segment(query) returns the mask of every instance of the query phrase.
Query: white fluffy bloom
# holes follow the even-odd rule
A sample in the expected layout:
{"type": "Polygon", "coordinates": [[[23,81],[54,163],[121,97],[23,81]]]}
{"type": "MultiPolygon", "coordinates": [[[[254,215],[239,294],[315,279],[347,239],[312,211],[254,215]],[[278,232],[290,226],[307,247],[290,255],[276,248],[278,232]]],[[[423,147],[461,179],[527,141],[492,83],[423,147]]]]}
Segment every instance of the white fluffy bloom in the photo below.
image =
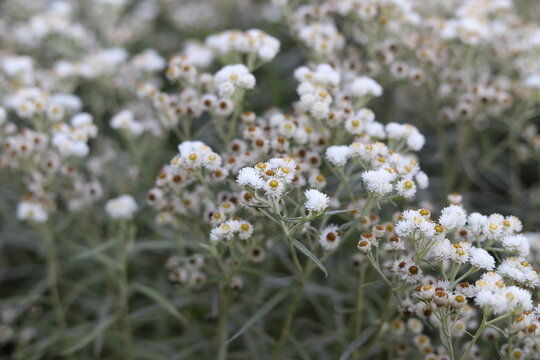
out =
{"type": "Polygon", "coordinates": [[[460,206],[454,205],[450,205],[442,210],[439,219],[439,223],[444,227],[449,230],[464,226],[467,219],[467,215],[464,209],[460,206]]]}
{"type": "Polygon", "coordinates": [[[62,133],[56,133],[53,138],[52,143],[58,150],[62,155],[67,156],[71,156],[82,157],[86,156],[89,152],[89,148],[86,142],[80,141],[75,140],[66,134],[62,133]]]}
{"type": "Polygon", "coordinates": [[[407,144],[408,148],[414,151],[419,151],[424,146],[425,142],[425,138],[421,133],[417,131],[413,131],[407,138],[407,144]]]}
{"type": "Polygon", "coordinates": [[[492,270],[495,266],[495,261],[493,257],[485,250],[480,248],[472,247],[469,251],[470,259],[470,263],[475,267],[488,270],[492,270]]]}
{"type": "Polygon", "coordinates": [[[122,195],[118,197],[110,200],[106,202],[105,208],[107,213],[114,219],[131,219],[134,213],[137,209],[137,205],[134,199],[131,195],[122,195]]]}
{"type": "Polygon", "coordinates": [[[6,120],[7,116],[6,110],[2,107],[0,105],[0,126],[4,124],[6,120]]]}
{"type": "Polygon", "coordinates": [[[241,32],[236,30],[230,30],[209,36],[206,40],[206,45],[216,52],[223,54],[231,52],[248,53],[256,54],[262,61],[266,62],[271,60],[278,54],[280,47],[280,41],[264,32],[258,29],[251,29],[245,32],[241,32]]]}
{"type": "Polygon", "coordinates": [[[185,141],[178,146],[179,154],[173,159],[171,163],[180,167],[192,169],[201,167],[213,170],[218,169],[222,163],[221,157],[211,149],[211,148],[200,141],[185,141]]]}
{"type": "Polygon", "coordinates": [[[395,176],[388,171],[384,169],[374,170],[367,171],[362,174],[362,178],[365,183],[366,187],[369,192],[381,197],[391,192],[393,188],[392,182],[395,176]]]}
{"type": "Polygon", "coordinates": [[[423,171],[419,171],[415,176],[415,179],[417,184],[420,189],[426,189],[429,185],[429,179],[427,175],[423,171]]]}
{"type": "Polygon", "coordinates": [[[467,219],[468,228],[475,234],[478,234],[482,232],[488,221],[488,218],[480,213],[474,212],[469,215],[467,219]]]}
{"type": "Polygon", "coordinates": [[[247,167],[241,169],[238,174],[237,183],[241,186],[248,186],[254,189],[261,189],[264,185],[264,180],[260,177],[255,169],[251,167],[247,167]]]}
{"type": "Polygon", "coordinates": [[[144,130],[144,126],[139,122],[135,120],[133,113],[129,110],[123,110],[117,114],[111,119],[110,124],[111,128],[116,129],[123,130],[135,136],[139,136],[144,130]]]}
{"type": "Polygon", "coordinates": [[[18,204],[17,211],[17,218],[20,220],[27,220],[39,223],[47,222],[48,216],[47,212],[42,203],[27,201],[23,201],[18,204]]]}
{"type": "Polygon", "coordinates": [[[328,207],[329,203],[329,199],[327,195],[315,189],[310,189],[305,191],[306,200],[305,207],[308,211],[313,212],[322,212],[328,207]]]}
{"type": "Polygon", "coordinates": [[[220,96],[223,97],[230,97],[237,88],[252,89],[255,85],[256,81],[254,76],[250,73],[248,68],[242,64],[236,64],[234,65],[228,65],[224,67],[216,73],[215,78],[216,85],[220,96]]]}
{"type": "Polygon", "coordinates": [[[502,239],[502,244],[505,249],[510,250],[517,251],[519,256],[525,257],[529,255],[530,251],[530,247],[528,238],[523,235],[519,234],[517,235],[513,235],[507,236],[502,239]]]}
{"type": "Polygon", "coordinates": [[[382,95],[383,91],[382,87],[374,80],[371,78],[366,76],[362,76],[355,79],[350,85],[349,89],[352,95],[359,97],[367,96],[368,95],[377,97],[382,95]]]}
{"type": "Polygon", "coordinates": [[[142,71],[150,72],[154,72],[158,71],[163,70],[166,64],[165,59],[161,56],[159,54],[156,50],[152,49],[147,49],[142,52],[134,57],[132,60],[134,67],[142,71]]]}
{"type": "Polygon", "coordinates": [[[531,294],[526,290],[513,286],[506,287],[504,286],[500,288],[482,289],[476,294],[475,299],[476,304],[482,308],[492,311],[496,315],[501,315],[513,311],[519,311],[530,310],[532,307],[532,303],[531,294]]]}
{"type": "Polygon", "coordinates": [[[349,146],[340,145],[342,146],[333,146],[329,147],[326,151],[326,157],[333,165],[338,166],[344,166],[348,159],[351,154],[351,150],[349,146]]]}
{"type": "Polygon", "coordinates": [[[540,279],[538,274],[524,258],[520,257],[509,257],[502,262],[497,269],[497,273],[529,287],[537,287],[540,283],[540,279]]]}
{"type": "Polygon", "coordinates": [[[330,109],[329,110],[329,106],[326,102],[320,101],[316,101],[311,104],[310,109],[312,115],[316,118],[320,119],[324,119],[328,114],[330,109]]]}

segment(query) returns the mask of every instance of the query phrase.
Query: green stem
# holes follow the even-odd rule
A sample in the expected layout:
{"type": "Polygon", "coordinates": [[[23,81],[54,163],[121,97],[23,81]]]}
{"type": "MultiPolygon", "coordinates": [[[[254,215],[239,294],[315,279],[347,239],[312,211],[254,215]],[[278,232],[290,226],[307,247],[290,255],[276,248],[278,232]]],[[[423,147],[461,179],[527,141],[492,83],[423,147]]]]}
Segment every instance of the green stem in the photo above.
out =
{"type": "Polygon", "coordinates": [[[358,283],[357,296],[354,325],[354,334],[353,338],[358,338],[360,331],[362,323],[362,319],[364,303],[364,286],[365,278],[367,270],[365,265],[362,265],[360,271],[360,275],[358,283]]]}
{"type": "Polygon", "coordinates": [[[58,288],[58,276],[59,272],[58,257],[57,251],[54,242],[54,238],[48,227],[47,227],[42,230],[44,241],[46,255],[47,269],[47,274],[48,280],[50,301],[55,314],[57,324],[60,329],[65,330],[67,326],[58,288]]]}
{"type": "Polygon", "coordinates": [[[289,334],[294,314],[299,303],[304,286],[305,280],[303,276],[296,286],[295,291],[291,300],[288,312],[286,318],[285,322],[281,331],[280,336],[276,345],[274,353],[274,360],[281,360],[283,348],[289,334]]]}
{"type": "Polygon", "coordinates": [[[485,313],[484,311],[482,320],[480,325],[478,329],[473,338],[464,352],[459,360],[463,360],[467,359],[473,346],[481,335],[488,324],[487,319],[489,315],[486,311],[485,313]]]}
{"type": "Polygon", "coordinates": [[[126,236],[128,224],[123,222],[120,225],[118,240],[120,249],[119,259],[120,269],[119,283],[120,307],[120,321],[122,332],[122,337],[124,345],[123,354],[124,352],[124,359],[128,360],[133,359],[132,338],[132,334],[131,325],[129,319],[129,289],[128,266],[129,261],[128,254],[131,240],[130,235],[126,236]]]}
{"type": "Polygon", "coordinates": [[[228,313],[229,303],[226,290],[225,288],[221,288],[220,291],[219,307],[218,324],[218,351],[217,360],[226,360],[227,356],[227,352],[228,326],[228,313]]]}

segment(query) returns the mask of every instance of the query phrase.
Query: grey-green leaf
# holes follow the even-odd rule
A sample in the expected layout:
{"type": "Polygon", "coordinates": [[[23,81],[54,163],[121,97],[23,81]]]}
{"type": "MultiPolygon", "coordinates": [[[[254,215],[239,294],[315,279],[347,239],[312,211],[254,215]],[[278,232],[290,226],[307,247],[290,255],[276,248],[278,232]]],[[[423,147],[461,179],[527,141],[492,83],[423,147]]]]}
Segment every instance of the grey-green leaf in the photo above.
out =
{"type": "Polygon", "coordinates": [[[152,288],[145,285],[139,284],[134,284],[130,286],[136,291],[145,295],[160,305],[170,314],[184,324],[187,324],[187,321],[169,300],[164,297],[160,292],[152,288]]]}
{"type": "Polygon", "coordinates": [[[324,273],[327,278],[328,276],[328,272],[320,260],[308,249],[299,241],[297,239],[293,239],[293,245],[301,252],[313,261],[320,269],[324,273]]]}
{"type": "Polygon", "coordinates": [[[104,331],[116,321],[116,316],[112,316],[106,320],[101,322],[89,333],[73,345],[69,347],[63,351],[63,355],[68,355],[73,353],[80,349],[81,349],[87,345],[95,339],[104,331]]]}
{"type": "Polygon", "coordinates": [[[340,358],[340,360],[345,360],[349,359],[354,352],[360,347],[375,333],[375,329],[374,327],[370,327],[362,332],[354,341],[349,344],[343,353],[340,358]]]}
{"type": "Polygon", "coordinates": [[[77,255],[70,259],[70,261],[77,261],[85,259],[90,257],[94,257],[104,252],[110,248],[116,245],[117,241],[115,240],[111,240],[109,241],[104,243],[94,248],[89,249],[78,253],[77,255]]]}
{"type": "Polygon", "coordinates": [[[262,306],[258,310],[253,316],[246,321],[239,331],[234,334],[228,341],[229,343],[238,337],[271,311],[274,307],[287,297],[290,288],[286,287],[283,291],[279,292],[275,295],[262,306]]]}

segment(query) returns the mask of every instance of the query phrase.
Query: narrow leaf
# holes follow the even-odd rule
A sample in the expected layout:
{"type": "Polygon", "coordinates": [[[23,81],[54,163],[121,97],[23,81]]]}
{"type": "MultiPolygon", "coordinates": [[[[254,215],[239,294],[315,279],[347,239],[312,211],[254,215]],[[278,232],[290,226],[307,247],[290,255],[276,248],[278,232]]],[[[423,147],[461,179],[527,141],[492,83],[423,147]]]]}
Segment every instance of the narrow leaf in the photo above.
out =
{"type": "Polygon", "coordinates": [[[131,287],[136,291],[141,293],[153,300],[160,305],[169,313],[177,319],[184,324],[187,324],[187,321],[169,300],[164,297],[161,293],[154,289],[150,287],[140,284],[133,284],[131,287]]]}
{"type": "Polygon", "coordinates": [[[258,321],[266,315],[278,304],[285,299],[289,292],[289,288],[285,288],[283,291],[279,292],[275,295],[262,306],[258,310],[253,316],[246,321],[239,331],[232,336],[228,341],[229,343],[241,335],[258,321]]]}
{"type": "Polygon", "coordinates": [[[280,217],[280,219],[286,222],[291,223],[299,223],[305,218],[299,217],[280,217]]]}
{"type": "Polygon", "coordinates": [[[79,253],[77,255],[70,259],[70,261],[76,261],[85,259],[90,257],[94,257],[102,253],[115,245],[117,241],[115,240],[111,240],[109,241],[104,243],[98,246],[79,253]]]}
{"type": "Polygon", "coordinates": [[[148,241],[137,242],[134,246],[134,251],[145,251],[174,249],[178,248],[178,243],[177,243],[173,241],[157,241],[150,240],[148,241]]]}
{"type": "Polygon", "coordinates": [[[343,213],[351,212],[359,209],[347,209],[343,210],[333,210],[327,211],[323,214],[327,216],[332,215],[343,213]]]}
{"type": "Polygon", "coordinates": [[[350,358],[350,357],[354,352],[356,350],[364,344],[375,332],[375,329],[376,328],[372,327],[362,332],[354,341],[349,344],[343,353],[340,358],[340,360],[346,360],[350,358]]]}
{"type": "Polygon", "coordinates": [[[293,239],[293,245],[301,252],[313,261],[321,270],[326,275],[324,276],[328,277],[328,273],[326,269],[320,260],[308,249],[299,241],[297,239],[293,239]]]}
{"type": "Polygon", "coordinates": [[[106,330],[110,326],[116,321],[116,317],[115,316],[108,318],[108,320],[100,322],[93,330],[82,338],[76,343],[63,351],[63,355],[68,355],[73,353],[80,349],[84,348],[86,346],[90,343],[106,330]]]}

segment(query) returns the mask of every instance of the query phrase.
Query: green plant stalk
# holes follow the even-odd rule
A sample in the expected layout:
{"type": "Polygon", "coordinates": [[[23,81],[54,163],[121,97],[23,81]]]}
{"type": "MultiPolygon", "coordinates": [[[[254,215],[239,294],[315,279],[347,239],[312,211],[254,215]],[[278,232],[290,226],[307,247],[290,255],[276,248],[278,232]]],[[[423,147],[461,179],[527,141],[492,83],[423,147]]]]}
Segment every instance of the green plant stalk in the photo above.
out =
{"type": "Polygon", "coordinates": [[[122,333],[122,338],[124,345],[124,359],[128,360],[133,359],[133,349],[131,325],[129,319],[129,290],[128,267],[128,252],[131,240],[131,235],[127,236],[126,231],[127,223],[121,222],[118,237],[120,248],[119,260],[120,268],[119,285],[120,307],[120,322],[122,333]]]}
{"type": "Polygon", "coordinates": [[[53,237],[48,226],[44,226],[41,231],[43,235],[46,255],[47,269],[47,276],[48,280],[50,301],[55,314],[57,324],[60,329],[65,330],[67,326],[58,287],[58,277],[59,271],[58,256],[53,237]]]}
{"type": "Polygon", "coordinates": [[[273,360],[281,360],[283,348],[288,337],[292,323],[293,318],[297,307],[300,301],[303,290],[308,276],[311,271],[307,271],[310,267],[311,262],[308,262],[306,269],[298,282],[296,287],[292,298],[290,304],[285,321],[275,348],[274,353],[273,360]]]}
{"type": "Polygon", "coordinates": [[[364,303],[364,285],[367,268],[364,263],[360,270],[360,274],[358,284],[357,298],[356,305],[354,321],[354,334],[353,338],[355,339],[359,336],[362,323],[362,319],[364,303]]]}
{"type": "Polygon", "coordinates": [[[442,323],[441,333],[443,342],[443,344],[448,353],[450,360],[454,360],[455,356],[454,355],[452,339],[452,333],[450,328],[451,324],[449,317],[450,316],[445,316],[444,320],[442,323]]]}
{"type": "Polygon", "coordinates": [[[477,331],[473,337],[473,338],[464,352],[461,357],[460,360],[464,360],[468,358],[471,350],[473,346],[481,335],[488,324],[487,319],[489,315],[486,311],[485,313],[484,311],[482,320],[480,325],[477,331]]]}
{"type": "Polygon", "coordinates": [[[218,326],[218,339],[217,341],[218,345],[217,360],[226,360],[227,356],[228,336],[228,318],[229,301],[226,289],[223,287],[220,288],[219,301],[218,326]]]}

